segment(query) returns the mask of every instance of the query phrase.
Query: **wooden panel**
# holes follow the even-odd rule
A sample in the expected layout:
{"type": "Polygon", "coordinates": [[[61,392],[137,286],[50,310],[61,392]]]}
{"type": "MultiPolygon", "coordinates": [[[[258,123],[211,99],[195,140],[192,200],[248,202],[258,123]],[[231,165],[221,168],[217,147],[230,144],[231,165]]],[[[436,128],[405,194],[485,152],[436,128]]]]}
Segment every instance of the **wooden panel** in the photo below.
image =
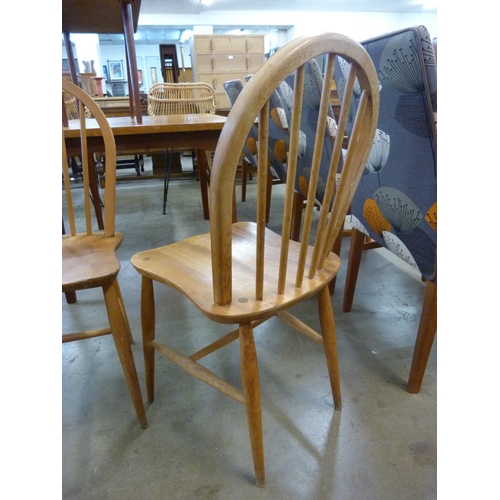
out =
{"type": "Polygon", "coordinates": [[[248,71],[249,72],[223,73],[218,74],[214,73],[203,73],[199,75],[198,80],[207,83],[213,87],[215,91],[216,103],[216,108],[230,108],[231,105],[223,87],[224,82],[235,79],[241,79],[244,85],[246,84],[245,78],[252,72],[248,71]]]}
{"type": "MultiPolygon", "coordinates": [[[[112,34],[123,33],[124,29],[122,13],[122,3],[117,0],[62,0],[62,32],[66,31],[72,33],[87,33],[112,34]]],[[[133,31],[137,31],[138,20],[141,4],[141,0],[134,0],[131,4],[132,8],[133,24],[133,31]]]]}
{"type": "MultiPolygon", "coordinates": [[[[130,116],[130,107],[129,100],[128,96],[126,97],[114,97],[94,98],[94,99],[107,117],[126,116],[130,116]]],[[[145,99],[141,101],[141,105],[143,114],[147,114],[147,102],[145,99]]]]}
{"type": "Polygon", "coordinates": [[[246,49],[248,53],[252,53],[263,54],[264,52],[264,38],[262,37],[248,37],[246,40],[247,47],[246,49]]]}
{"type": "Polygon", "coordinates": [[[230,104],[223,87],[224,82],[235,79],[241,79],[244,83],[247,76],[255,73],[264,63],[264,39],[263,35],[245,36],[203,35],[193,36],[191,49],[193,76],[194,80],[208,83],[214,88],[216,95],[216,107],[220,109],[230,108],[230,104]]]}
{"type": "Polygon", "coordinates": [[[235,54],[258,53],[264,53],[264,41],[263,37],[259,35],[254,37],[241,37],[237,36],[233,37],[208,35],[206,36],[195,36],[195,46],[197,54],[211,54],[218,53],[235,54]]]}
{"type": "Polygon", "coordinates": [[[250,55],[217,54],[211,55],[202,54],[198,56],[198,64],[197,69],[199,73],[206,73],[210,72],[219,73],[229,73],[240,72],[244,70],[252,73],[258,70],[264,61],[263,55],[254,54],[250,55]]]}
{"type": "Polygon", "coordinates": [[[241,79],[245,85],[245,79],[249,74],[249,72],[243,71],[244,72],[236,71],[238,72],[222,73],[199,73],[199,81],[205,82],[212,86],[216,92],[224,92],[223,84],[227,81],[235,79],[241,79]]]}

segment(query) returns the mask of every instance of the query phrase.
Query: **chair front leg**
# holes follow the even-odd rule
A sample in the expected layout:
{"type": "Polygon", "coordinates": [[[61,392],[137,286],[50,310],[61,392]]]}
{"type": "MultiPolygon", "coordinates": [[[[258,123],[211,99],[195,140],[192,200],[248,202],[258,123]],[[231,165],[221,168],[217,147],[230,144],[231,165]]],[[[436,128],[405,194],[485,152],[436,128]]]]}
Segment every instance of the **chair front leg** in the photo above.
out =
{"type": "Polygon", "coordinates": [[[142,278],[141,299],[141,318],[145,371],[146,385],[148,402],[152,403],[154,400],[154,382],[155,360],[155,349],[151,346],[150,342],[155,339],[155,308],[153,282],[152,280],[143,276],[142,278]]]}
{"type": "Polygon", "coordinates": [[[128,334],[126,321],[122,313],[122,308],[119,301],[119,293],[118,284],[116,279],[110,284],[103,287],[105,302],[111,330],[119,358],[132,399],[140,424],[142,428],[147,428],[148,425],[138,378],[129,338],[128,334]]]}
{"type": "Polygon", "coordinates": [[[253,458],[257,487],[263,487],[265,482],[264,457],[262,423],[259,376],[256,352],[252,327],[250,323],[246,323],[239,326],[240,351],[240,359],[243,389],[253,458]]]}
{"type": "Polygon", "coordinates": [[[318,300],[319,315],[324,347],[331,386],[335,410],[340,410],[342,406],[341,396],[340,377],[338,357],[335,327],[333,309],[329,289],[326,285],[320,291],[317,296],[318,300]]]}
{"type": "Polygon", "coordinates": [[[118,281],[116,279],[116,285],[118,300],[125,322],[128,337],[131,344],[135,343],[134,342],[133,336],[131,330],[123,299],[120,288],[118,284],[118,281]]]}

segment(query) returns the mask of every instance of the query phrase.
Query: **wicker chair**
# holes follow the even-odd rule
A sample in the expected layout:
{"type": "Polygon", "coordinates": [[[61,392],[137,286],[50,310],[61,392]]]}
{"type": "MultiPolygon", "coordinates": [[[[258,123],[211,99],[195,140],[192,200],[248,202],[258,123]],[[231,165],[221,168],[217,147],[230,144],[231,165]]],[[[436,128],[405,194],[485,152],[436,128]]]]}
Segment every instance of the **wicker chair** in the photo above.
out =
{"type": "MultiPolygon", "coordinates": [[[[215,91],[210,85],[200,82],[195,83],[158,83],[153,85],[148,92],[148,114],[152,116],[167,115],[215,113],[215,91]]],[[[166,206],[172,161],[174,148],[165,151],[164,187],[163,208],[163,214],[166,214],[166,206]]]]}
{"type": "Polygon", "coordinates": [[[152,116],[165,115],[184,114],[215,113],[215,95],[214,90],[210,85],[200,82],[195,83],[158,83],[153,85],[150,89],[148,95],[148,114],[152,116]]]}
{"type": "Polygon", "coordinates": [[[78,108],[76,100],[76,98],[68,92],[64,91],[62,92],[68,120],[69,119],[76,119],[79,117],[78,112],[78,108]]]}

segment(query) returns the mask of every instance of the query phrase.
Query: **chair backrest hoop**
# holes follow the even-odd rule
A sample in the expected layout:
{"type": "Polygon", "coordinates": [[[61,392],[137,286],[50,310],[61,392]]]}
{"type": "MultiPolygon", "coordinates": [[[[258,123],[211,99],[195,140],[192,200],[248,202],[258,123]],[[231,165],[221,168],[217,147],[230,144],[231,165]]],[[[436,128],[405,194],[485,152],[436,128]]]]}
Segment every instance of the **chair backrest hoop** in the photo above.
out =
{"type": "MultiPolygon", "coordinates": [[[[88,169],[94,167],[89,164],[89,156],[87,152],[87,132],[86,127],[89,113],[96,120],[100,128],[104,144],[104,151],[106,162],[106,185],[104,203],[104,233],[107,238],[115,235],[115,198],[116,176],[116,147],[113,132],[104,113],[91,96],[67,79],[62,78],[62,90],[66,95],[74,97],[78,103],[79,109],[81,153],[80,157],[84,170],[84,180],[86,223],[86,234],[92,234],[92,228],[90,198],[88,179],[88,169]]],[[[63,174],[67,169],[67,157],[63,130],[62,137],[63,159],[63,174]]],[[[71,203],[71,191],[68,178],[65,182],[66,193],[69,197],[68,210],[72,212],[71,203]]],[[[74,219],[70,214],[70,223],[71,235],[76,233],[74,219]]]]}
{"type": "MultiPolygon", "coordinates": [[[[378,117],[378,79],[370,57],[360,44],[345,36],[332,33],[325,33],[320,35],[300,37],[289,43],[269,58],[245,86],[232,108],[220,137],[212,166],[210,192],[211,236],[214,302],[220,305],[226,305],[232,301],[231,233],[232,193],[237,164],[246,138],[251,127],[272,93],[285,78],[313,58],[323,54],[339,55],[355,68],[354,74],[364,92],[364,110],[365,116],[352,144],[351,160],[348,168],[344,168],[334,201],[332,213],[336,213],[335,218],[336,224],[330,224],[328,228],[328,239],[334,238],[334,232],[338,231],[343,211],[345,215],[369,154],[378,117]]],[[[319,268],[321,268],[321,258],[319,258],[319,268]]]]}

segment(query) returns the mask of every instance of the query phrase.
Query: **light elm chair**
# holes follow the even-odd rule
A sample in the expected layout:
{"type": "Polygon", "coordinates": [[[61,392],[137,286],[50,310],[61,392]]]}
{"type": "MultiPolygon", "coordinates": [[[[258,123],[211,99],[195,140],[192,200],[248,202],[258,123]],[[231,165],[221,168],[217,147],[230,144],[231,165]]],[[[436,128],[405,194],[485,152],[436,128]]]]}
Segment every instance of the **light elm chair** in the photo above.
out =
{"type": "MultiPolygon", "coordinates": [[[[147,428],[147,420],[131,347],[132,336],[118,281],[120,262],[115,253],[123,239],[123,235],[115,230],[116,149],[113,133],[104,114],[94,100],[80,88],[63,78],[62,90],[76,98],[80,127],[81,154],[83,181],[83,200],[74,196],[71,187],[67,153],[63,129],[62,146],[62,168],[66,206],[62,213],[67,215],[68,234],[62,235],[62,293],[73,293],[94,288],[102,288],[109,323],[109,327],[71,333],[65,331],[62,336],[62,342],[72,342],[111,334],[115,343],[118,355],[141,427],[147,428]],[[104,199],[104,227],[101,231],[92,215],[90,190],[88,177],[92,164],[92,155],[87,153],[86,115],[88,110],[97,121],[104,141],[104,150],[107,159],[106,184],[104,199]]],[[[66,307],[78,307],[77,303],[66,307]]]]}
{"type": "MultiPolygon", "coordinates": [[[[232,107],[219,140],[212,166],[210,189],[210,233],[194,236],[167,246],[142,251],[132,257],[132,264],[142,277],[141,311],[148,400],[153,403],[155,352],[160,353],[190,374],[245,406],[257,486],[263,487],[265,481],[263,440],[259,377],[254,329],[270,318],[276,317],[324,346],[335,409],[341,409],[341,395],[333,310],[328,285],[339,270],[340,260],[331,250],[334,240],[343,228],[346,213],[370,151],[378,115],[378,83],[374,67],[367,53],[357,42],[339,34],[327,33],[315,36],[297,38],[272,55],[247,84],[232,107]],[[322,140],[318,144],[311,171],[300,242],[290,240],[290,234],[303,95],[303,84],[307,60],[322,53],[328,53],[326,72],[332,79],[335,60],[338,55],[351,62],[348,89],[358,80],[362,93],[357,119],[338,186],[335,192],[336,176],[341,155],[343,134],[349,110],[349,97],[340,113],[339,136],[334,144],[330,171],[326,182],[322,209],[313,224],[322,140]],[[295,70],[297,82],[291,119],[286,191],[281,228],[276,232],[266,228],[266,205],[268,174],[269,117],[270,98],[280,83],[295,70]],[[168,338],[179,332],[155,332],[155,310],[154,283],[172,288],[191,300],[201,313],[214,322],[236,326],[228,334],[192,355],[184,355],[167,346],[168,338]],[[257,117],[259,117],[257,208],[255,221],[241,221],[233,224],[233,189],[236,172],[243,146],[257,117]],[[199,362],[207,355],[239,339],[242,390],[230,384],[199,362]],[[318,302],[318,321],[321,327],[321,335],[291,312],[292,307],[314,297],[318,302]],[[329,209],[335,191],[334,203],[329,209]]],[[[329,107],[330,83],[323,87],[317,130],[323,137],[329,107]]],[[[169,307],[169,302],[157,304],[163,309],[169,307]]],[[[318,377],[323,368],[317,365],[318,377]]],[[[199,331],[190,334],[199,338],[199,331]]]]}

